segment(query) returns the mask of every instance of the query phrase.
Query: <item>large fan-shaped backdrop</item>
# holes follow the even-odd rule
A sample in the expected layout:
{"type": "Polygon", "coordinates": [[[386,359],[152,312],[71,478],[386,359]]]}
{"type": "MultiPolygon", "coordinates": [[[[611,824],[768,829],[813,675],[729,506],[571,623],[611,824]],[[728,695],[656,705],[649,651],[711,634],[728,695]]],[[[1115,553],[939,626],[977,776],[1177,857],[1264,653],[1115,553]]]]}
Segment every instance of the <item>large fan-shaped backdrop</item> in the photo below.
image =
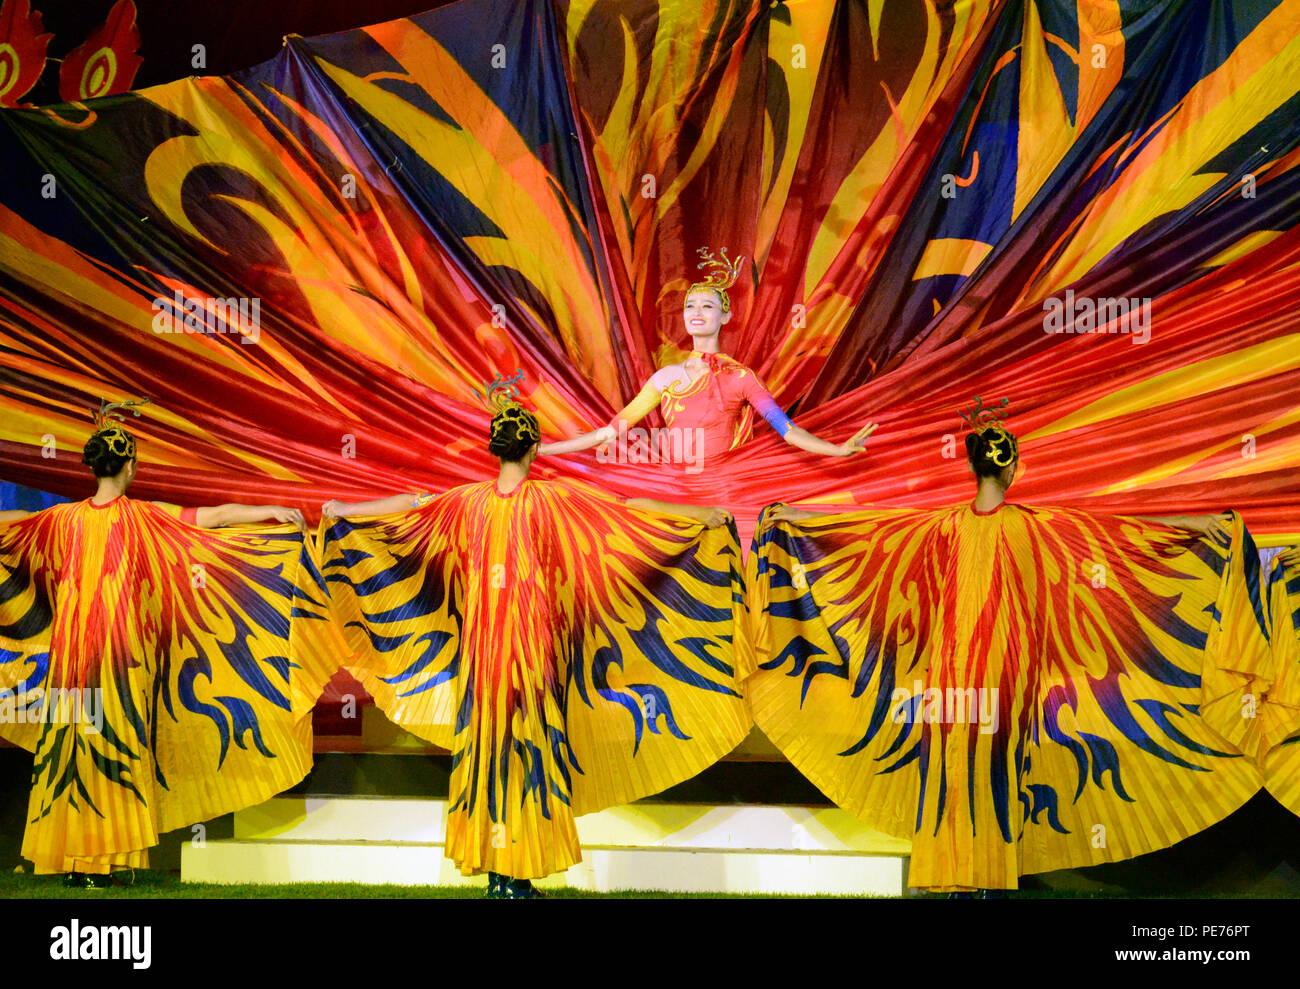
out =
{"type": "Polygon", "coordinates": [[[708,500],[720,471],[740,512],[780,498],[896,505],[944,505],[969,495],[953,432],[971,396],[1009,397],[1026,467],[1019,500],[1142,513],[1241,509],[1256,533],[1295,533],[1300,522],[1300,2],[915,1],[462,0],[427,14],[333,36],[289,39],[276,59],[235,76],[191,79],[86,104],[0,112],[0,441],[4,479],[64,494],[86,491],[79,453],[98,399],[150,396],[157,405],[133,425],[143,439],[142,494],[186,502],[236,499],[306,504],[412,488],[437,490],[491,474],[475,384],[517,367],[552,439],[602,424],[638,390],[664,344],[684,344],[679,304],[699,247],[724,245],[748,258],[723,346],[758,372],[802,426],[839,441],[868,417],[882,423],[866,457],[820,460],[785,445],[766,427],[699,477],[576,455],[539,464],[545,475],[581,475],[619,493],[708,500]],[[258,330],[247,336],[163,331],[177,299],[257,299],[258,330]],[[1149,321],[1115,333],[1046,332],[1059,302],[1064,330],[1088,330],[1096,298],[1149,299],[1149,321]]]}

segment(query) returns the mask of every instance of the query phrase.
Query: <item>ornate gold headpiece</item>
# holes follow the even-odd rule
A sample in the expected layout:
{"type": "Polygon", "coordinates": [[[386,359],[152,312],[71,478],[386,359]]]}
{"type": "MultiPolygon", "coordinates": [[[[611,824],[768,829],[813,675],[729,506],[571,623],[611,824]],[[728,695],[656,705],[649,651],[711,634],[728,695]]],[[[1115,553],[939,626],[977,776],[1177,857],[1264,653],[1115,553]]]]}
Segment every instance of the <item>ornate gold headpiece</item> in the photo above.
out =
{"type": "Polygon", "coordinates": [[[521,438],[540,443],[540,429],[537,417],[518,402],[519,386],[523,384],[524,377],[522,369],[517,369],[515,375],[505,378],[498,372],[493,381],[485,384],[485,394],[474,391],[493,414],[491,426],[491,436],[494,440],[507,423],[517,423],[516,434],[521,438]]]}
{"type": "Polygon", "coordinates": [[[976,396],[970,409],[960,414],[970,430],[977,435],[987,437],[990,460],[999,467],[1007,467],[1018,458],[1018,440],[1005,426],[1005,413],[1001,410],[1009,404],[1009,399],[1004,398],[994,407],[984,407],[981,398],[976,396]]]}
{"type": "Polygon", "coordinates": [[[690,285],[686,294],[700,290],[711,290],[717,292],[720,298],[723,312],[730,312],[730,302],[727,291],[737,280],[745,256],[738,256],[732,261],[728,257],[726,248],[719,248],[720,257],[715,256],[713,252],[706,248],[698,248],[701,259],[699,267],[707,272],[703,280],[690,285]]]}
{"type": "Polygon", "coordinates": [[[131,434],[118,423],[125,421],[123,416],[114,409],[132,409],[135,416],[140,417],[139,407],[150,403],[149,399],[116,403],[106,403],[101,397],[101,406],[94,418],[95,431],[94,435],[104,439],[113,455],[133,460],[136,455],[136,444],[131,434]]]}

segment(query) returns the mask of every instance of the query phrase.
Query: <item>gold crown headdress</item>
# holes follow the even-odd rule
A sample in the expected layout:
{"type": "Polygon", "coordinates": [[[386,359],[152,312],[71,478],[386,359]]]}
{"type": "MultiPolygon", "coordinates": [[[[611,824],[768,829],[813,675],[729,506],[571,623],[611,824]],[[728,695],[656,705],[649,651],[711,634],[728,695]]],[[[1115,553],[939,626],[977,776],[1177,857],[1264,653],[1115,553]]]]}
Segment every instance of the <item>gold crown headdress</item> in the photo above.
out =
{"type": "Polygon", "coordinates": [[[517,369],[515,375],[505,379],[499,371],[491,382],[485,384],[486,395],[475,390],[475,395],[484,400],[488,410],[492,412],[491,438],[495,439],[507,423],[516,423],[516,436],[540,443],[540,430],[537,418],[518,401],[519,386],[523,384],[524,377],[522,369],[517,369]]]}
{"type": "Polygon", "coordinates": [[[116,403],[106,403],[101,397],[101,406],[94,418],[95,431],[94,435],[102,438],[107,444],[110,451],[116,456],[132,459],[136,457],[136,444],[131,434],[118,423],[125,421],[123,415],[112,410],[121,408],[131,409],[136,417],[140,416],[139,406],[150,404],[149,399],[116,403]]]}
{"type": "Polygon", "coordinates": [[[732,261],[728,257],[726,248],[719,248],[720,259],[708,248],[698,248],[701,259],[699,267],[707,272],[704,279],[689,286],[686,295],[699,290],[711,290],[717,292],[720,298],[723,312],[730,312],[730,302],[727,291],[737,280],[745,256],[738,256],[732,261]]]}
{"type": "Polygon", "coordinates": [[[991,462],[1000,467],[1008,466],[1018,458],[1018,440],[1005,426],[1005,413],[1001,410],[1009,404],[1009,399],[1004,397],[996,407],[984,407],[981,397],[976,396],[969,410],[960,414],[970,430],[977,435],[994,434],[988,438],[988,455],[991,462]]]}

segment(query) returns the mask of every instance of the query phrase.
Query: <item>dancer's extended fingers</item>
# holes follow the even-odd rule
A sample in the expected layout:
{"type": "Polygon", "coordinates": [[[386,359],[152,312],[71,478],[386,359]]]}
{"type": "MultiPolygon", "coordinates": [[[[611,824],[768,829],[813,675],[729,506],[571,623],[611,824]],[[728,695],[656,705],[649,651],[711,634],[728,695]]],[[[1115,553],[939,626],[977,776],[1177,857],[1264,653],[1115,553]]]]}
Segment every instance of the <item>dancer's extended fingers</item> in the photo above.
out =
{"type": "Polygon", "coordinates": [[[849,447],[860,450],[864,448],[866,440],[872,435],[877,428],[877,424],[871,423],[859,430],[850,440],[848,444],[849,447]]]}

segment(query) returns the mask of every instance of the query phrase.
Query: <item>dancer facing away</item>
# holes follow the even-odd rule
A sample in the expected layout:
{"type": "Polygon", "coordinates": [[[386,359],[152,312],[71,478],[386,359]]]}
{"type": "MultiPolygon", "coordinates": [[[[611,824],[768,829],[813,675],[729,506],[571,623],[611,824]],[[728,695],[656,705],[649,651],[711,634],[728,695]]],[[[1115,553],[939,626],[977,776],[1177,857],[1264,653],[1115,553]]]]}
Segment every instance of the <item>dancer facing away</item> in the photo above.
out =
{"type": "Polygon", "coordinates": [[[289,647],[290,613],[326,617],[317,574],[315,600],[299,585],[300,565],[312,567],[303,549],[302,515],[293,508],[233,504],[187,509],[127,497],[138,468],[136,441],[111,410],[144,402],[102,406],[82,459],[98,479],[95,494],[83,502],[57,505],[37,513],[0,512],[0,704],[13,716],[0,718],[0,735],[36,753],[22,854],[40,875],[63,873],[68,886],[111,885],[114,871],[146,867],[159,833],[214,818],[264,800],[300,781],[311,767],[310,711],[327,673],[297,659],[289,647]],[[272,528],[216,532],[209,529],[268,520],[286,524],[272,528]]]}
{"type": "Polygon", "coordinates": [[[1275,678],[1262,707],[1265,785],[1272,796],[1294,813],[1300,815],[1300,547],[1291,547],[1274,558],[1267,585],[1274,660],[1275,678]]]}
{"type": "Polygon", "coordinates": [[[910,886],[954,893],[1016,888],[1020,875],[1120,860],[1170,845],[1224,818],[1260,789],[1260,732],[1252,707],[1272,674],[1253,542],[1237,515],[1147,519],[1005,504],[1018,464],[1017,438],[977,398],[965,446],[978,486],[974,504],[939,510],[877,510],[825,515],[780,506],[767,512],[750,572],[758,671],[746,687],[757,725],[829,798],[881,830],[912,840],[910,886]]]}
{"type": "Polygon", "coordinates": [[[581,860],[574,817],[648,796],[697,773],[734,749],[752,724],[739,689],[743,668],[753,668],[735,618],[744,613],[739,551],[727,511],[635,499],[625,504],[583,483],[536,481],[529,476],[540,434],[537,419],[515,401],[517,377],[488,388],[494,414],[488,450],[500,460],[498,478],[431,496],[402,495],[354,505],[331,501],[321,508],[326,518],[342,518],[320,539],[326,580],[347,637],[351,669],[392,720],[453,753],[445,850],[464,875],[487,873],[489,897],[533,898],[532,879],[562,871],[581,860]]]}
{"type": "MultiPolygon", "coordinates": [[[[743,256],[730,263],[724,248],[718,260],[702,247],[702,265],[710,271],[704,280],[691,285],[685,296],[683,318],[693,349],[683,362],[667,365],[652,375],[638,395],[607,426],[564,441],[541,444],[539,453],[544,456],[582,451],[613,440],[659,405],[667,426],[682,435],[698,430],[699,446],[691,453],[702,462],[745,442],[751,433],[751,408],[757,411],[787,443],[816,454],[843,458],[862,451],[877,426],[869,423],[843,444],[832,444],[795,425],[783,412],[752,370],[720,351],[720,334],[733,315],[727,290],[735,282],[743,256]]],[[[680,450],[664,459],[680,455],[680,450]]]]}

